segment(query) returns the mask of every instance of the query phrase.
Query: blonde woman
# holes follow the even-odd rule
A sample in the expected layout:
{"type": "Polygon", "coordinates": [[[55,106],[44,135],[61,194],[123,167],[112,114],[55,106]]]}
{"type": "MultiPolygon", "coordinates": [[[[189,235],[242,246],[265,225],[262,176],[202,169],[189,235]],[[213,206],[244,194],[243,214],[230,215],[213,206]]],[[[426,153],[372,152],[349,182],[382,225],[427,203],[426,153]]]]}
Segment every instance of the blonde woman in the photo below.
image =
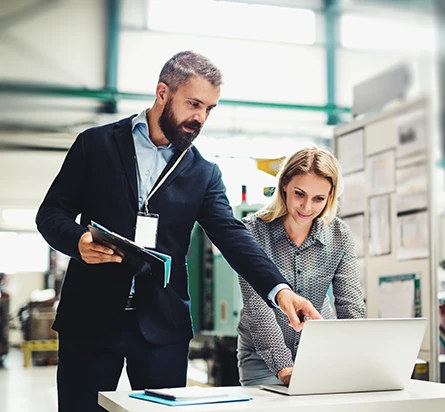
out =
{"type": "MultiPolygon", "coordinates": [[[[278,175],[277,187],[270,204],[252,216],[243,220],[245,224],[297,294],[309,300],[322,315],[326,312],[326,295],[331,284],[333,293],[337,318],[362,318],[365,314],[365,307],[360,287],[359,272],[352,235],[348,226],[336,216],[339,196],[342,189],[342,178],[336,158],[327,149],[310,147],[298,151],[288,158],[278,175]]],[[[298,348],[300,333],[289,327],[287,317],[278,309],[267,306],[246,281],[240,278],[240,283],[244,305],[238,328],[238,366],[241,385],[251,385],[283,383],[288,386],[293,367],[293,362],[298,348]]],[[[328,351],[330,337],[326,335],[326,347],[328,351]]]]}

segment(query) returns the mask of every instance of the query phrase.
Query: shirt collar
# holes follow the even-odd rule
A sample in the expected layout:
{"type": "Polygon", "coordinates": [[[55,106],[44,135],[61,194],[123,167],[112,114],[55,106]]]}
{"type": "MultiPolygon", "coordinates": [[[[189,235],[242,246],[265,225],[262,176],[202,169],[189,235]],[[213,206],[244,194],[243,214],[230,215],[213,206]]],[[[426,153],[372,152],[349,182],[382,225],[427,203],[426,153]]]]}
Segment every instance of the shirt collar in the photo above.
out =
{"type": "Polygon", "coordinates": [[[310,234],[309,233],[310,238],[312,235],[314,239],[317,240],[324,245],[327,243],[327,232],[325,229],[326,225],[324,223],[322,218],[316,218],[318,219],[314,219],[310,234]]]}
{"type": "Polygon", "coordinates": [[[144,124],[146,128],[147,132],[147,136],[148,134],[148,125],[146,115],[146,110],[144,109],[141,113],[132,119],[132,131],[133,131],[137,124],[144,124]]]}
{"type": "MultiPolygon", "coordinates": [[[[152,142],[149,136],[148,130],[148,125],[147,118],[146,113],[147,115],[147,111],[145,108],[141,113],[132,119],[132,132],[134,132],[135,127],[140,124],[145,126],[144,132],[143,134],[146,138],[152,142]]],[[[168,146],[160,146],[163,148],[171,149],[175,147],[171,144],[171,143],[170,142],[168,146]]]]}

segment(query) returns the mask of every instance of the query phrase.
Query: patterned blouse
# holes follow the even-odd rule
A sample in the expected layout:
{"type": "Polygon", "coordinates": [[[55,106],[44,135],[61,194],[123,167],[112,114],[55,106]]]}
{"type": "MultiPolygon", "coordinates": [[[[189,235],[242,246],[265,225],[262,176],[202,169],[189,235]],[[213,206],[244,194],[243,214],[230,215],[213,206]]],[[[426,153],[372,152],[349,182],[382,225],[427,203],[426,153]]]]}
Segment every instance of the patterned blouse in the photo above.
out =
{"type": "MultiPolygon", "coordinates": [[[[314,220],[310,233],[300,247],[290,240],[280,217],[269,224],[254,215],[242,220],[277,267],[296,293],[308,299],[323,316],[323,305],[331,282],[337,318],[364,318],[365,308],[360,285],[359,272],[352,235],[348,225],[336,217],[329,225],[325,225],[321,219],[314,220]]],[[[249,346],[263,358],[270,370],[276,373],[283,368],[292,366],[299,343],[300,333],[295,331],[288,324],[288,318],[280,309],[269,307],[245,280],[239,277],[243,301],[243,307],[238,328],[239,338],[244,347],[249,346]]],[[[326,347],[329,348],[329,336],[326,336],[326,347]]]]}

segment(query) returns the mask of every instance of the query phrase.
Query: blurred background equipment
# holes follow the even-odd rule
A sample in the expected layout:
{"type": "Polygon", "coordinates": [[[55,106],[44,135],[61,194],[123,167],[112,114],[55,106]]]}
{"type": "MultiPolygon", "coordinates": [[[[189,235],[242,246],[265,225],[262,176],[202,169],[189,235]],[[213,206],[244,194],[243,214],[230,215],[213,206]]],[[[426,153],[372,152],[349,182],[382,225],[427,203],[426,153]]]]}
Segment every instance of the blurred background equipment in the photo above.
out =
{"type": "Polygon", "coordinates": [[[30,366],[32,360],[33,365],[48,365],[57,364],[58,337],[57,333],[51,328],[54,321],[57,307],[59,300],[52,288],[39,291],[35,291],[31,294],[30,301],[20,309],[19,316],[23,338],[22,348],[24,355],[24,367],[30,366]]]}
{"type": "Polygon", "coordinates": [[[6,290],[6,276],[4,273],[0,273],[0,367],[4,366],[3,365],[9,350],[9,295],[6,290]]]}
{"type": "MultiPolygon", "coordinates": [[[[209,240],[200,226],[196,224],[193,231],[191,244],[188,257],[189,283],[192,313],[195,335],[190,348],[190,359],[206,359],[208,368],[208,383],[217,386],[228,386],[239,385],[236,354],[237,326],[239,321],[242,302],[237,273],[230,266],[220,252],[209,240]]],[[[234,207],[235,216],[240,219],[254,213],[263,207],[263,204],[252,204],[248,202],[247,186],[242,184],[241,193],[241,203],[234,207]]]]}
{"type": "Polygon", "coordinates": [[[283,157],[271,159],[255,159],[257,166],[258,169],[270,174],[273,176],[276,176],[280,169],[282,165],[282,164],[286,158],[284,155],[283,157]]]}

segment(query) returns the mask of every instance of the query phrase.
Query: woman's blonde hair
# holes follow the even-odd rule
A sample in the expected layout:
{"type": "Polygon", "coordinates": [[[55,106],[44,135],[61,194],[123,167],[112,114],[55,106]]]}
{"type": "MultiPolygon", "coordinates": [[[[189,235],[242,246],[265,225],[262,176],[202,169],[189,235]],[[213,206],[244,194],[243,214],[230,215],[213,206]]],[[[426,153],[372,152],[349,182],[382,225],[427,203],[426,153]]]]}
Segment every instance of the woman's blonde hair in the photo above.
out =
{"type": "Polygon", "coordinates": [[[339,165],[337,159],[326,149],[313,146],[298,151],[286,159],[280,171],[277,176],[278,180],[277,185],[271,203],[256,213],[265,222],[270,222],[287,214],[288,212],[286,205],[286,194],[283,188],[297,175],[304,175],[312,173],[326,179],[331,183],[331,187],[325,207],[318,217],[323,219],[324,223],[328,224],[333,220],[337,213],[338,205],[338,198],[343,189],[343,183],[339,165]]]}

